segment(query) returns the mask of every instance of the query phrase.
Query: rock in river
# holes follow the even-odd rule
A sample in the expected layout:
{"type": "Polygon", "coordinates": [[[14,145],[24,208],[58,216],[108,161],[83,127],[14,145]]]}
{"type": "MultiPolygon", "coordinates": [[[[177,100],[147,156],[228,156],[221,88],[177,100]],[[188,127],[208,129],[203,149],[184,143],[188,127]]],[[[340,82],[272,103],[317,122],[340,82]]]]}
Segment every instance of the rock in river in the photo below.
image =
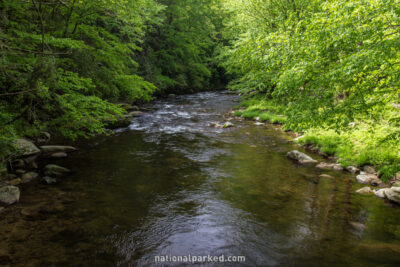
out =
{"type": "Polygon", "coordinates": [[[287,157],[291,158],[292,159],[297,161],[302,164],[316,164],[319,162],[313,159],[309,156],[303,153],[296,150],[294,150],[287,153],[287,157]]]}
{"type": "Polygon", "coordinates": [[[40,153],[40,149],[32,142],[26,139],[23,139],[21,138],[14,141],[13,144],[16,147],[17,151],[17,157],[24,157],[37,154],[40,153]]]}
{"type": "Polygon", "coordinates": [[[354,174],[355,174],[360,171],[359,170],[357,167],[352,166],[348,166],[347,168],[346,166],[346,170],[351,173],[354,174]]]}
{"type": "Polygon", "coordinates": [[[222,126],[225,128],[233,127],[235,125],[233,123],[229,122],[224,122],[226,123],[222,126]]]}
{"type": "Polygon", "coordinates": [[[15,203],[19,201],[20,195],[20,191],[18,187],[9,185],[11,186],[0,187],[0,202],[10,205],[15,203]]]}
{"type": "Polygon", "coordinates": [[[70,172],[70,170],[66,168],[53,164],[48,164],[50,165],[46,165],[44,169],[44,172],[46,176],[60,176],[66,173],[70,172]]]}
{"type": "Polygon", "coordinates": [[[51,185],[49,184],[54,184],[58,181],[56,179],[48,176],[46,176],[42,178],[42,183],[44,184],[51,185]]]}
{"type": "Polygon", "coordinates": [[[386,198],[386,193],[385,193],[387,189],[388,188],[382,188],[384,189],[375,190],[373,191],[375,196],[379,197],[380,198],[386,198]]]}
{"type": "Polygon", "coordinates": [[[400,204],[400,187],[391,187],[390,189],[386,189],[385,192],[386,197],[390,200],[399,204],[400,204]]]}
{"type": "Polygon", "coordinates": [[[40,150],[41,149],[43,153],[47,154],[51,154],[61,152],[67,153],[68,152],[72,152],[78,150],[74,147],[70,146],[52,145],[47,145],[45,146],[40,146],[40,150]]]}
{"type": "Polygon", "coordinates": [[[383,182],[374,174],[363,172],[361,172],[356,178],[359,183],[364,184],[370,184],[375,186],[380,184],[383,182]]]}
{"type": "Polygon", "coordinates": [[[30,172],[23,174],[21,178],[22,182],[23,183],[27,183],[35,179],[39,176],[39,174],[34,172],[30,172]]]}
{"type": "Polygon", "coordinates": [[[357,190],[356,193],[361,194],[369,194],[373,193],[373,192],[370,187],[364,187],[362,188],[357,190]]]}
{"type": "Polygon", "coordinates": [[[336,171],[342,171],[343,169],[342,165],[339,163],[328,163],[323,162],[319,163],[316,167],[322,169],[332,169],[336,171]]]}

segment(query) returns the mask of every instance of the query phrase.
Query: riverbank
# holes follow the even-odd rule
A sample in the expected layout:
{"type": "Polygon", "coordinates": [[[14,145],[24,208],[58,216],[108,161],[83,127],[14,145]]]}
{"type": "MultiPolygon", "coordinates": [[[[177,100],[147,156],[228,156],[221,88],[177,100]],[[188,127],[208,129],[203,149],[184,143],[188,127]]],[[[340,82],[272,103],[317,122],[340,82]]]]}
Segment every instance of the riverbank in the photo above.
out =
{"type": "MultiPolygon", "coordinates": [[[[397,143],[387,139],[388,135],[396,133],[397,129],[392,127],[385,120],[378,124],[374,124],[370,121],[359,119],[351,123],[344,129],[334,125],[323,127],[297,128],[293,131],[290,124],[286,124],[287,120],[290,115],[286,113],[286,107],[271,101],[255,97],[243,101],[231,114],[234,117],[242,118],[257,121],[256,124],[260,124],[265,122],[279,125],[282,130],[288,132],[294,132],[295,137],[294,141],[312,153],[316,153],[326,158],[328,162],[317,165],[318,168],[327,169],[347,170],[353,174],[358,174],[357,181],[362,184],[366,184],[380,187],[376,189],[366,188],[358,192],[370,194],[375,193],[375,195],[382,198],[386,198],[384,191],[379,189],[392,187],[397,189],[400,185],[400,147],[397,143]]],[[[391,200],[400,203],[400,200],[397,196],[391,200]]],[[[396,112],[397,107],[392,107],[387,109],[396,112]]],[[[392,114],[386,111],[388,120],[392,114]]],[[[400,189],[392,194],[399,195],[400,189]]]]}

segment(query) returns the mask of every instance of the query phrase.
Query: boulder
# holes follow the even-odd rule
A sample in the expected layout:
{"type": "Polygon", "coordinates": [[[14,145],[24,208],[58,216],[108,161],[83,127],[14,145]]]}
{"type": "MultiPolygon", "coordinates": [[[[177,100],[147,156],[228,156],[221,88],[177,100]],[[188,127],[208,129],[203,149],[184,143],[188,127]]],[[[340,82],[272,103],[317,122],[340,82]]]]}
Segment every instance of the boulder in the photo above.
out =
{"type": "Polygon", "coordinates": [[[46,145],[44,146],[40,146],[40,150],[41,149],[43,153],[47,154],[51,154],[61,152],[65,153],[70,152],[76,151],[77,150],[76,148],[71,146],[53,145],[46,145]]]}
{"type": "Polygon", "coordinates": [[[23,174],[21,177],[22,183],[27,183],[35,179],[39,176],[39,174],[34,172],[30,172],[23,174]]]}
{"type": "Polygon", "coordinates": [[[212,122],[208,125],[211,127],[218,128],[223,128],[223,125],[222,125],[217,122],[212,122]]]}
{"type": "Polygon", "coordinates": [[[38,154],[40,153],[40,149],[32,142],[26,139],[21,138],[14,141],[13,144],[17,151],[16,152],[16,156],[19,157],[24,157],[38,154]]]}
{"type": "Polygon", "coordinates": [[[326,163],[322,162],[320,163],[315,167],[322,169],[331,169],[337,171],[342,171],[343,169],[342,165],[338,163],[326,163]]]}
{"type": "Polygon", "coordinates": [[[19,201],[20,197],[20,192],[19,188],[15,186],[9,185],[10,186],[5,186],[0,188],[0,202],[10,205],[15,203],[19,201]]]}
{"type": "Polygon", "coordinates": [[[335,178],[333,176],[326,174],[322,174],[320,175],[319,176],[319,177],[324,178],[331,178],[329,179],[335,178]]]}
{"type": "Polygon", "coordinates": [[[373,193],[373,192],[370,187],[364,187],[362,188],[357,190],[356,193],[361,194],[369,194],[373,193]]]}
{"type": "Polygon", "coordinates": [[[127,127],[130,125],[131,125],[132,121],[130,120],[132,120],[131,116],[127,115],[123,115],[125,116],[118,117],[115,121],[110,121],[106,122],[107,126],[107,128],[112,129],[122,128],[127,127]]]}
{"type": "Polygon", "coordinates": [[[37,163],[36,162],[37,156],[32,156],[25,158],[24,161],[29,168],[32,168],[37,169],[38,167],[37,163]]]}
{"type": "Polygon", "coordinates": [[[373,191],[374,195],[380,198],[384,198],[382,199],[386,198],[386,193],[385,193],[387,189],[388,188],[382,188],[384,189],[375,190],[373,191]]]}
{"type": "Polygon", "coordinates": [[[360,171],[357,167],[353,166],[349,166],[345,168],[347,169],[346,170],[351,173],[354,174],[355,174],[360,171]]]}
{"type": "Polygon", "coordinates": [[[10,185],[14,186],[18,185],[22,183],[22,180],[20,178],[16,178],[16,179],[11,180],[7,183],[10,185]]]}
{"type": "Polygon", "coordinates": [[[386,197],[390,200],[396,203],[400,204],[400,187],[391,187],[390,189],[386,189],[385,192],[386,197]]]}
{"type": "Polygon", "coordinates": [[[363,171],[366,173],[371,174],[377,174],[377,172],[374,167],[370,165],[367,165],[363,167],[363,171]]]}
{"type": "Polygon", "coordinates": [[[129,113],[128,116],[133,117],[138,117],[142,115],[144,113],[140,111],[133,111],[129,113]]]}
{"type": "Polygon", "coordinates": [[[378,180],[380,181],[378,177],[374,174],[372,174],[364,172],[360,172],[360,174],[356,176],[357,181],[362,184],[368,184],[375,183],[379,183],[378,180]]]}
{"type": "Polygon", "coordinates": [[[53,164],[48,164],[50,165],[46,165],[44,169],[44,172],[46,176],[61,176],[66,173],[70,172],[70,170],[66,168],[53,164]]]}
{"type": "Polygon", "coordinates": [[[304,153],[300,152],[296,150],[294,150],[287,153],[287,157],[288,157],[292,159],[297,161],[302,164],[316,164],[319,162],[313,159],[309,156],[304,153]]]}
{"type": "Polygon", "coordinates": [[[255,122],[254,125],[259,126],[266,125],[264,123],[260,122],[255,122]]]}
{"type": "Polygon", "coordinates": [[[50,157],[53,158],[63,158],[67,157],[67,153],[63,152],[58,152],[51,154],[50,157]]]}
{"type": "Polygon", "coordinates": [[[225,122],[223,126],[225,128],[233,127],[234,125],[234,124],[228,121],[229,122],[225,122]]]}
{"type": "Polygon", "coordinates": [[[46,176],[42,178],[42,183],[44,184],[51,185],[49,184],[54,184],[58,181],[56,179],[48,176],[46,176]]]}

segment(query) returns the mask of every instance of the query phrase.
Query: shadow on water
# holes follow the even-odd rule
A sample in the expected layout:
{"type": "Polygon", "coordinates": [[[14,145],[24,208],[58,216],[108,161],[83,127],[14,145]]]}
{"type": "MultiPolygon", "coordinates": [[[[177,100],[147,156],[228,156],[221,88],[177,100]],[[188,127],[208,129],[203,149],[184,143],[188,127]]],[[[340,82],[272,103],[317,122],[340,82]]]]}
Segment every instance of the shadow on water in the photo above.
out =
{"type": "Polygon", "coordinates": [[[165,101],[157,101],[148,105],[151,111],[132,122],[131,126],[110,137],[100,137],[78,144],[81,150],[59,163],[75,171],[55,186],[48,187],[34,183],[24,187],[21,202],[0,217],[0,261],[15,266],[47,266],[54,265],[77,266],[153,266],[155,255],[244,255],[247,261],[237,265],[258,266],[400,266],[400,209],[374,197],[357,196],[353,192],[361,186],[354,183],[354,177],[346,173],[330,173],[334,178],[320,178],[321,171],[311,167],[297,165],[286,158],[286,151],[297,148],[287,135],[270,126],[256,126],[251,122],[235,122],[235,128],[219,129],[208,126],[213,121],[223,122],[222,114],[228,112],[237,102],[236,96],[220,93],[201,93],[165,101]]]}

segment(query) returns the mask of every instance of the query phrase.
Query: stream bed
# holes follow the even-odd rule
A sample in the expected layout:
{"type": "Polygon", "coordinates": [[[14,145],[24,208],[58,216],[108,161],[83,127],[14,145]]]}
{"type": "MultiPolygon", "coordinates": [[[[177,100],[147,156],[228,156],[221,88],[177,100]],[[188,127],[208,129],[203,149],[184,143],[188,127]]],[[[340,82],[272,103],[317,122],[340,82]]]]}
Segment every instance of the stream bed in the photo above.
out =
{"type": "MultiPolygon", "coordinates": [[[[75,143],[79,150],[65,159],[52,161],[73,171],[54,186],[46,186],[36,182],[24,185],[20,202],[0,214],[0,265],[27,266],[182,266],[182,263],[155,263],[155,255],[187,255],[244,256],[247,261],[238,263],[202,263],[197,266],[400,266],[400,207],[372,196],[362,196],[354,193],[361,185],[357,184],[353,175],[345,172],[323,171],[311,166],[301,166],[289,160],[285,154],[292,149],[303,150],[291,141],[292,137],[272,125],[255,126],[254,121],[233,121],[234,127],[224,129],[209,126],[213,122],[224,122],[223,116],[240,102],[237,96],[221,92],[206,92],[155,101],[146,106],[150,111],[135,119],[128,128],[120,129],[112,136],[103,136],[75,143]],[[319,178],[322,173],[330,174],[334,178],[319,178]]],[[[315,154],[307,153],[318,160],[324,160],[315,154]]]]}

